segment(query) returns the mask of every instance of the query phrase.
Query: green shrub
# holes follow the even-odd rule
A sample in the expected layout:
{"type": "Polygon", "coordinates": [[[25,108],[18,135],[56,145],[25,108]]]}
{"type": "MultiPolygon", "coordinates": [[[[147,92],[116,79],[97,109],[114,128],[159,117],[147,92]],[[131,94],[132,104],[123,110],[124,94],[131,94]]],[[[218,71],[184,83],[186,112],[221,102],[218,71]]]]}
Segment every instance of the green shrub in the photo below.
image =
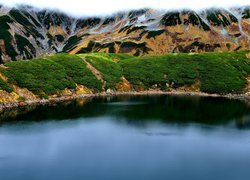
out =
{"type": "Polygon", "coordinates": [[[70,55],[65,53],[61,53],[50,57],[47,58],[63,66],[68,77],[69,76],[75,83],[83,85],[87,87],[96,91],[100,91],[102,87],[102,85],[101,81],[98,80],[90,70],[90,69],[86,67],[86,63],[79,57],[75,55],[70,55]]]}
{"type": "MultiPolygon", "coordinates": [[[[92,53],[94,54],[90,54],[85,57],[88,62],[93,65],[96,69],[102,73],[103,78],[106,82],[106,88],[115,88],[116,83],[118,83],[119,82],[121,77],[122,77],[122,69],[120,65],[121,64],[116,63],[114,60],[107,56],[105,56],[101,54],[95,53],[97,54],[92,53]]],[[[116,56],[111,56],[114,57],[116,56]]]]}
{"type": "Polygon", "coordinates": [[[212,52],[214,53],[188,54],[170,54],[161,56],[149,57],[144,57],[128,59],[119,62],[123,68],[123,72],[126,78],[135,86],[143,84],[148,88],[155,84],[157,84],[163,87],[165,83],[173,84],[173,87],[178,87],[191,84],[199,79],[201,82],[201,89],[203,92],[214,93],[230,93],[239,92],[244,89],[246,81],[246,77],[250,72],[250,67],[249,60],[245,57],[246,52],[222,53],[212,52]]]}
{"type": "Polygon", "coordinates": [[[86,66],[86,63],[82,59],[75,55],[63,54],[58,54],[56,55],[41,59],[35,59],[28,61],[22,61],[12,62],[6,63],[7,69],[2,71],[6,77],[7,76],[10,82],[19,86],[24,87],[37,94],[43,97],[48,95],[46,94],[53,94],[66,88],[73,89],[77,88],[75,84],[79,84],[84,85],[89,88],[95,91],[100,91],[102,87],[101,83],[86,66]]]}
{"type": "Polygon", "coordinates": [[[13,88],[6,82],[2,80],[4,79],[0,78],[0,89],[3,90],[4,90],[10,93],[13,92],[13,88]]]}
{"type": "Polygon", "coordinates": [[[118,61],[131,58],[135,57],[129,54],[123,53],[103,53],[97,52],[99,53],[92,53],[88,55],[94,56],[98,56],[100,57],[100,56],[104,58],[107,58],[114,61],[118,60],[118,61]]]}
{"type": "Polygon", "coordinates": [[[125,76],[132,84],[136,86],[142,83],[148,88],[156,84],[164,88],[166,85],[166,83],[174,84],[175,88],[181,86],[194,83],[195,79],[198,78],[198,72],[196,68],[197,64],[195,62],[191,62],[190,57],[186,56],[188,58],[183,58],[184,55],[177,56],[173,55],[166,55],[162,56],[142,57],[139,58],[129,59],[120,62],[123,68],[123,72],[125,76]]]}
{"type": "Polygon", "coordinates": [[[205,92],[212,93],[229,93],[240,92],[245,86],[246,81],[246,77],[250,71],[250,65],[244,53],[218,53],[215,52],[211,53],[205,53],[198,55],[194,55],[194,59],[199,59],[199,69],[201,81],[201,90],[205,92]]]}
{"type": "MultiPolygon", "coordinates": [[[[135,57],[124,54],[112,54],[96,53],[77,55],[71,55],[63,53],[41,59],[36,59],[28,61],[20,61],[5,63],[6,69],[1,69],[2,73],[8,78],[8,82],[24,87],[41,96],[46,98],[48,94],[53,94],[66,88],[73,89],[79,84],[83,85],[93,90],[98,91],[102,91],[102,84],[91,71],[81,57],[82,57],[99,71],[106,82],[106,88],[114,89],[116,85],[120,80],[123,75],[135,88],[142,85],[146,88],[150,88],[156,84],[162,89],[166,89],[166,82],[174,88],[194,84],[198,79],[201,83],[201,91],[209,93],[238,93],[242,91],[246,84],[246,78],[250,73],[250,63],[245,54],[250,51],[240,51],[242,52],[222,53],[214,52],[210,53],[192,54],[171,54],[159,56],[153,56],[135,57]]],[[[0,88],[9,92],[14,91],[9,84],[0,79],[0,88]]]]}
{"type": "Polygon", "coordinates": [[[64,67],[59,64],[47,59],[35,59],[31,61],[18,61],[14,62],[6,63],[7,68],[4,72],[10,82],[15,84],[21,87],[25,87],[36,94],[41,94],[45,93],[52,94],[57,92],[66,88],[74,89],[75,85],[74,81],[69,77],[67,75],[64,67]]]}

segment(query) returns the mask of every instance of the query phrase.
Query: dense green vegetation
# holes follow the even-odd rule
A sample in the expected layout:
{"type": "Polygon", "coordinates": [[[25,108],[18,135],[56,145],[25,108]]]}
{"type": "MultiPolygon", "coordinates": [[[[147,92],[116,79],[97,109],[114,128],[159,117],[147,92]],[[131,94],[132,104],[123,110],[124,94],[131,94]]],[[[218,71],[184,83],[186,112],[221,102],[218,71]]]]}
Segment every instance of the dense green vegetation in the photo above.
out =
{"type": "Polygon", "coordinates": [[[2,80],[4,79],[0,78],[0,89],[3,90],[4,90],[10,93],[13,92],[13,88],[7,83],[4,81],[2,80]]]}
{"type": "Polygon", "coordinates": [[[188,54],[173,54],[151,57],[143,57],[125,60],[121,62],[124,74],[127,79],[136,86],[144,85],[148,88],[156,84],[165,90],[166,86],[166,82],[174,87],[179,87],[184,85],[193,84],[197,80],[201,80],[201,89],[203,92],[214,93],[229,93],[238,92],[245,87],[246,77],[250,72],[250,67],[249,60],[245,57],[246,52],[224,53],[220,53],[212,52],[214,53],[188,54]]]}
{"type": "Polygon", "coordinates": [[[67,88],[71,89],[75,89],[76,83],[84,85],[89,88],[97,91],[101,89],[101,84],[90,71],[90,70],[86,68],[86,64],[78,57],[74,55],[63,54],[59,54],[54,56],[41,59],[35,59],[31,61],[18,61],[14,62],[6,63],[7,69],[2,71],[7,78],[8,78],[9,82],[17,85],[21,87],[24,87],[39,95],[51,94],[56,93],[67,88]]]}
{"type": "Polygon", "coordinates": [[[73,80],[68,77],[64,68],[64,67],[59,64],[47,59],[35,59],[31,61],[18,61],[10,63],[5,63],[8,69],[2,72],[8,77],[9,82],[13,83],[26,88],[30,90],[36,94],[42,95],[46,93],[47,94],[51,94],[55,93],[60,90],[62,90],[66,88],[70,88],[74,89],[75,87],[73,80]]]}
{"type": "Polygon", "coordinates": [[[104,57],[114,61],[118,61],[127,59],[135,57],[133,56],[128,54],[122,53],[92,53],[87,55],[92,56],[104,57]]]}
{"type": "Polygon", "coordinates": [[[86,63],[79,57],[75,55],[70,55],[65,53],[62,53],[49,57],[48,58],[61,65],[65,68],[66,73],[75,83],[87,86],[87,87],[96,91],[102,90],[101,89],[102,85],[100,81],[96,79],[96,78],[89,68],[86,67],[86,63]]]}
{"type": "Polygon", "coordinates": [[[97,53],[93,53],[91,54],[85,56],[85,57],[88,62],[93,65],[96,69],[102,73],[103,80],[106,81],[106,87],[104,88],[113,88],[114,90],[116,83],[118,83],[119,82],[121,77],[122,77],[122,69],[120,65],[121,64],[116,63],[113,59],[117,58],[120,59],[120,58],[123,59],[127,57],[126,55],[120,55],[110,54],[106,55],[102,53],[101,54],[97,53]]]}
{"type": "Polygon", "coordinates": [[[9,83],[15,84],[21,87],[25,87],[35,93],[43,96],[59,92],[66,88],[75,89],[77,84],[83,85],[91,89],[95,92],[101,92],[103,85],[107,89],[115,89],[117,84],[121,81],[122,75],[130,82],[134,89],[141,87],[148,89],[152,87],[157,87],[167,91],[169,87],[176,88],[187,85],[191,85],[199,81],[201,91],[209,93],[240,93],[246,86],[246,78],[250,73],[250,61],[245,54],[250,52],[242,51],[243,52],[221,53],[217,52],[196,54],[171,54],[159,56],[153,56],[135,57],[127,54],[97,53],[73,55],[62,53],[44,58],[27,61],[20,61],[5,63],[6,69],[0,69],[7,78],[9,82],[5,82],[0,79],[0,88],[11,93],[12,89],[9,83]],[[99,71],[102,78],[106,83],[104,84],[96,78],[93,72],[89,68],[83,58],[99,71]]]}
{"type": "Polygon", "coordinates": [[[194,57],[199,63],[199,71],[201,82],[201,90],[205,92],[212,93],[229,93],[238,92],[242,90],[245,86],[246,81],[246,77],[250,72],[250,64],[246,57],[244,52],[238,52],[236,53],[206,53],[199,55],[195,55],[194,57]]]}
{"type": "Polygon", "coordinates": [[[197,63],[192,61],[191,56],[187,56],[186,54],[182,54],[178,55],[170,54],[172,55],[159,56],[143,57],[125,60],[120,62],[123,68],[123,72],[126,78],[135,86],[139,86],[143,85],[148,88],[156,84],[161,87],[165,88],[167,83],[175,86],[173,87],[177,87],[189,84],[193,84],[198,77],[197,67],[197,63]]]}

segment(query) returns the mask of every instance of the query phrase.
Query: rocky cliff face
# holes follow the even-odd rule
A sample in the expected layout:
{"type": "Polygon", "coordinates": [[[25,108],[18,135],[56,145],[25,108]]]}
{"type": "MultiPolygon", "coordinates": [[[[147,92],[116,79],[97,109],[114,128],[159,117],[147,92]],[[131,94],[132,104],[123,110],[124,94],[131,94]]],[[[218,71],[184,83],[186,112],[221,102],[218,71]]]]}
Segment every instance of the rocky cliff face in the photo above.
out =
{"type": "Polygon", "coordinates": [[[145,9],[123,13],[119,13],[109,17],[76,18],[68,16],[60,12],[45,10],[38,10],[34,8],[25,6],[17,8],[9,8],[0,6],[0,64],[9,60],[28,59],[62,51],[71,53],[106,52],[117,52],[128,53],[139,56],[147,54],[155,55],[176,52],[193,52],[216,51],[235,51],[249,48],[250,44],[250,7],[232,8],[227,10],[223,9],[210,9],[197,12],[189,10],[175,11],[159,11],[151,9],[145,9]]]}

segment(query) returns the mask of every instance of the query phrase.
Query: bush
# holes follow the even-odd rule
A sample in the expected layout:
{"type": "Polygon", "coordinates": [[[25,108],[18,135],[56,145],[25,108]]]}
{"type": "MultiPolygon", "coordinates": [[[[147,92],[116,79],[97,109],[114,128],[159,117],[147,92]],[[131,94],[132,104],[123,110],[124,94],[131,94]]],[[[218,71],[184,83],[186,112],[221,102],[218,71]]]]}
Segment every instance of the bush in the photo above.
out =
{"type": "Polygon", "coordinates": [[[246,80],[246,76],[249,74],[250,70],[249,62],[246,58],[245,54],[235,53],[204,53],[200,55],[195,55],[193,58],[200,59],[199,64],[199,69],[201,81],[201,91],[212,93],[229,93],[240,92],[245,86],[246,80]]]}
{"type": "Polygon", "coordinates": [[[186,56],[188,58],[183,58],[184,55],[177,56],[173,55],[165,55],[163,56],[141,57],[140,58],[128,59],[120,62],[123,68],[124,75],[132,84],[136,86],[142,83],[148,88],[156,84],[162,87],[166,87],[166,83],[174,84],[175,88],[181,86],[194,83],[196,78],[198,78],[198,72],[196,68],[197,64],[195,62],[191,62],[190,57],[186,56]]]}
{"type": "MultiPolygon", "coordinates": [[[[48,94],[53,94],[66,88],[73,89],[79,84],[83,85],[95,91],[102,91],[102,84],[95,76],[87,66],[85,62],[79,56],[83,57],[101,73],[103,78],[106,82],[106,88],[115,89],[116,85],[120,80],[123,75],[135,88],[142,85],[148,89],[157,84],[161,89],[166,89],[166,83],[170,84],[174,88],[194,84],[198,79],[201,83],[201,91],[209,93],[238,93],[242,91],[246,84],[246,78],[250,72],[250,63],[245,54],[250,51],[241,51],[243,52],[221,53],[216,52],[196,54],[172,54],[157,56],[134,57],[129,55],[121,54],[112,54],[96,53],[81,55],[71,55],[63,53],[41,59],[36,59],[28,61],[20,61],[5,63],[6,69],[2,69],[3,74],[7,77],[9,82],[28,89],[42,97],[47,97],[48,94]]],[[[14,91],[9,84],[0,79],[0,88],[9,92],[14,91]]]]}
{"type": "Polygon", "coordinates": [[[174,87],[178,87],[191,84],[199,79],[201,82],[201,89],[203,92],[214,93],[230,93],[239,92],[244,89],[246,81],[246,77],[250,72],[250,67],[249,60],[245,57],[246,52],[222,53],[215,52],[211,53],[205,53],[190,55],[192,54],[170,54],[161,56],[149,57],[143,57],[131,59],[127,59],[119,62],[123,68],[123,72],[126,78],[135,86],[141,85],[142,84],[148,88],[155,84],[157,84],[163,87],[167,83],[174,84],[174,87]]]}
{"type": "MultiPolygon", "coordinates": [[[[97,54],[90,54],[85,57],[88,62],[92,65],[99,71],[103,74],[102,75],[103,78],[106,82],[106,88],[115,88],[116,83],[118,83],[119,82],[121,77],[122,77],[122,69],[120,65],[114,61],[109,57],[101,54],[95,53],[97,54]]],[[[112,57],[114,57],[113,55],[112,57]]]]}
{"type": "Polygon", "coordinates": [[[0,78],[0,89],[3,90],[4,90],[10,93],[13,92],[13,88],[6,82],[2,80],[4,79],[0,78]]]}
{"type": "Polygon", "coordinates": [[[47,58],[63,66],[66,72],[67,76],[69,76],[75,83],[83,85],[95,91],[100,91],[102,88],[102,84],[94,75],[89,68],[86,67],[86,63],[79,57],[75,55],[70,55],[65,53],[62,53],[55,55],[47,58]]]}
{"type": "Polygon", "coordinates": [[[75,85],[74,81],[69,77],[67,75],[64,67],[59,64],[47,59],[37,59],[30,61],[18,61],[14,62],[6,63],[7,69],[2,72],[7,76],[9,81],[21,87],[25,87],[36,94],[40,95],[44,93],[52,94],[57,92],[66,88],[74,89],[75,85]]]}

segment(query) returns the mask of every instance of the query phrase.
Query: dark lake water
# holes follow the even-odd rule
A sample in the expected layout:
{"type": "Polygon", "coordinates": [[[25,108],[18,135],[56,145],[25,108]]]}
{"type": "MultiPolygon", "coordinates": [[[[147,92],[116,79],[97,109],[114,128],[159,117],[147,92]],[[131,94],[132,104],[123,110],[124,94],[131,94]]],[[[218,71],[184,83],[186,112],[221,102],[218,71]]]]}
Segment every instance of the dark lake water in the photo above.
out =
{"type": "Polygon", "coordinates": [[[69,180],[159,180],[173,180],[177,179],[204,180],[250,180],[250,107],[244,103],[239,101],[220,98],[173,96],[162,95],[160,96],[125,96],[79,100],[55,106],[48,106],[32,107],[3,112],[0,116],[0,180],[69,180]]]}

